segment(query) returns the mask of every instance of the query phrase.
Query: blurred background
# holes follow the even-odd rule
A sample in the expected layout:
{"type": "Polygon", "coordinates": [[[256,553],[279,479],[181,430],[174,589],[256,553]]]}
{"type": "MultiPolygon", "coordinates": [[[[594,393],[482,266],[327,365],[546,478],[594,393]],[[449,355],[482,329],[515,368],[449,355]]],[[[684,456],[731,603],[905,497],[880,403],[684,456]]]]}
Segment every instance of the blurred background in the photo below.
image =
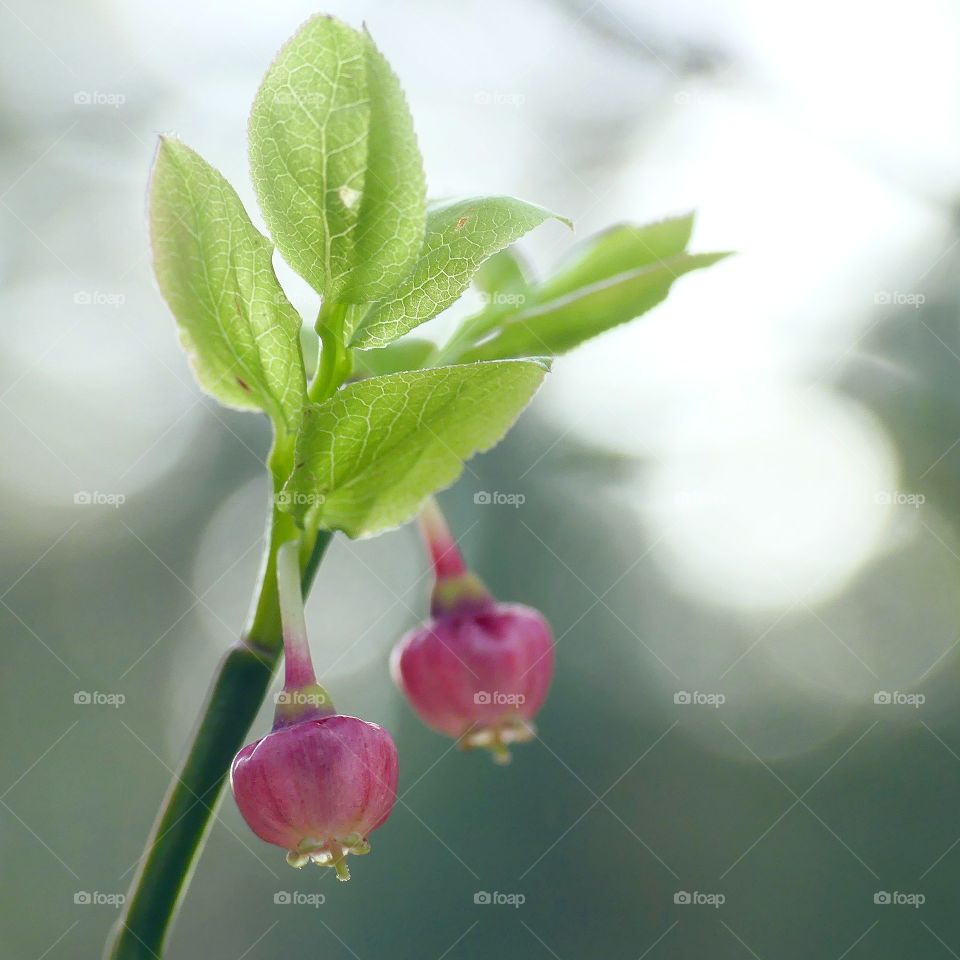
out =
{"type": "MultiPolygon", "coordinates": [[[[369,27],[402,79],[412,106],[433,195],[509,192],[572,216],[581,238],[615,221],[698,210],[693,250],[736,249],[740,255],[680,281],[664,306],[561,360],[517,430],[441,498],[472,562],[498,595],[544,608],[558,634],[558,674],[535,741],[502,770],[422,728],[387,680],[389,647],[426,613],[427,564],[410,528],[357,544],[338,539],[323,566],[308,611],[317,666],[341,706],[391,728],[402,751],[401,801],[346,887],[319,870],[289,871],[278,851],[255,840],[226,798],[169,946],[169,957],[472,958],[764,958],[960,956],[960,328],[960,223],[960,8],[949,0],[772,4],[746,0],[487,0],[330,3],[323,9],[369,27]],[[474,503],[478,492],[523,495],[521,506],[474,503]],[[474,903],[480,891],[524,898],[522,905],[474,903]]],[[[5,347],[0,355],[2,708],[6,732],[0,776],[0,955],[16,960],[98,956],[216,664],[241,628],[257,570],[265,500],[266,422],[220,408],[196,389],[151,276],[144,220],[145,185],[158,132],[176,133],[230,178],[259,224],[246,163],[245,114],[274,51],[316,7],[309,4],[0,0],[0,301],[5,347]]],[[[521,245],[534,266],[546,272],[571,245],[570,233],[551,223],[521,245]]],[[[317,298],[281,264],[281,279],[306,317],[317,298]]],[[[440,338],[453,320],[442,316],[429,330],[440,338]]]]}

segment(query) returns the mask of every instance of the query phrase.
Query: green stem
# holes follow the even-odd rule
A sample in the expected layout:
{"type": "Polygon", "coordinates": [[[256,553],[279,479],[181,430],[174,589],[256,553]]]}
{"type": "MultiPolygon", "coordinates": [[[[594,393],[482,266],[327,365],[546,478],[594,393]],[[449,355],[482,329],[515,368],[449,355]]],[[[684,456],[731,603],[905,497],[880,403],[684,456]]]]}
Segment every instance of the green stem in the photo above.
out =
{"type": "Polygon", "coordinates": [[[338,387],[347,380],[353,370],[352,351],[346,346],[344,338],[344,327],[348,305],[325,300],[322,306],[316,322],[316,329],[321,342],[321,351],[318,371],[308,390],[309,399],[314,402],[321,402],[332,396],[338,387]]]}
{"type": "MultiPolygon", "coordinates": [[[[276,556],[279,546],[297,534],[292,518],[278,509],[277,495],[293,461],[292,439],[278,437],[268,461],[274,478],[268,541],[256,599],[248,625],[240,642],[226,654],[215,676],[185,760],[168,789],[122,913],[112,933],[105,957],[111,960],[159,960],[167,933],[189,882],[220,799],[233,757],[242,745],[264,699],[282,651],[282,633],[276,575],[276,556]]],[[[306,596],[331,535],[324,532],[306,538],[300,554],[301,586],[306,596]]]]}

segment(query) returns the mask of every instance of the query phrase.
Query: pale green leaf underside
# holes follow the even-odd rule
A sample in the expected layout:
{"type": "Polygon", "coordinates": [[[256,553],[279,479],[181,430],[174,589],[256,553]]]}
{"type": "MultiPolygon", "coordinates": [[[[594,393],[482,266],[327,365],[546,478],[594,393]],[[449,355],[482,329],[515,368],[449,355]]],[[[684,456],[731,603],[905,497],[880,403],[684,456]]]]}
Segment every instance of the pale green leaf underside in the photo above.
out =
{"type": "Polygon", "coordinates": [[[673,282],[684,273],[709,266],[728,255],[724,253],[700,254],[684,254],[606,279],[554,301],[523,310],[510,317],[493,337],[462,354],[461,361],[493,360],[506,357],[555,355],[564,353],[590,338],[641,315],[665,299],[673,282]]]}
{"type": "Polygon", "coordinates": [[[491,256],[479,269],[473,279],[474,286],[489,300],[499,294],[519,294],[526,293],[530,286],[526,264],[522,261],[515,248],[507,248],[491,256]]]}
{"type": "Polygon", "coordinates": [[[284,258],[325,297],[343,302],[365,302],[380,298],[399,283],[417,257],[424,236],[425,190],[421,159],[407,105],[397,79],[369,37],[330,17],[322,16],[309,20],[280,52],[264,78],[252,108],[249,129],[251,167],[258,199],[268,226],[284,258]]]}
{"type": "Polygon", "coordinates": [[[387,347],[356,351],[354,355],[355,370],[370,376],[377,376],[404,371],[420,369],[429,366],[438,353],[438,348],[433,342],[425,339],[409,337],[392,343],[387,347]]]}
{"type": "Polygon", "coordinates": [[[397,526],[413,517],[426,497],[452,483],[461,473],[465,459],[497,443],[535,393],[547,370],[542,362],[511,360],[402,372],[349,384],[325,403],[307,408],[297,442],[296,467],[285,488],[286,507],[302,523],[340,530],[352,537],[369,535],[397,526]]]}
{"type": "Polygon", "coordinates": [[[476,271],[487,258],[515,241],[532,229],[555,215],[543,208],[510,197],[489,197],[453,201],[436,206],[429,211],[423,249],[411,272],[388,297],[375,304],[362,320],[351,341],[351,347],[367,348],[383,346],[437,315],[457,300],[469,284],[476,271]]]}
{"type": "Polygon", "coordinates": [[[227,406],[265,410],[281,427],[295,431],[305,399],[305,377],[299,337],[300,317],[285,296],[272,269],[272,244],[254,228],[237,194],[221,174],[185,145],[169,138],[161,138],[150,184],[150,228],[154,266],[160,289],[178,323],[182,343],[201,386],[227,406]]]}
{"type": "Polygon", "coordinates": [[[553,275],[540,286],[537,299],[546,302],[626,272],[667,261],[686,251],[693,229],[694,213],[642,225],[627,223],[617,224],[595,235],[573,248],[553,275]]]}

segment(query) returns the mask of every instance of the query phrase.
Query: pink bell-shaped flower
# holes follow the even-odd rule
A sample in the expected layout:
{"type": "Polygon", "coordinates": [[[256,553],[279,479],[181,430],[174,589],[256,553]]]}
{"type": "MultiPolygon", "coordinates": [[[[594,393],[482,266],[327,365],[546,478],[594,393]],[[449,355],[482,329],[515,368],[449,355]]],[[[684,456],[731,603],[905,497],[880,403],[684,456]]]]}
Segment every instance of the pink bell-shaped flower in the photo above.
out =
{"type": "Polygon", "coordinates": [[[385,822],[395,802],[399,761],[393,739],[384,728],[356,717],[337,714],[325,691],[316,681],[305,630],[296,542],[280,547],[277,561],[285,655],[285,688],[278,697],[274,728],[267,736],[244,747],[234,759],[230,775],[232,791],[242,816],[258,838],[288,850],[287,861],[297,868],[311,861],[334,867],[340,880],[350,879],[345,855],[369,853],[369,834],[385,822]]]}
{"type": "Polygon", "coordinates": [[[549,624],[539,612],[523,605],[497,603],[476,576],[468,571],[436,502],[431,501],[421,514],[420,525],[433,562],[435,578],[431,604],[431,619],[405,635],[391,653],[391,674],[423,722],[439,732],[457,739],[463,748],[486,747],[498,763],[510,762],[508,744],[531,739],[536,734],[532,721],[547,696],[554,665],[553,637],[549,624]]]}

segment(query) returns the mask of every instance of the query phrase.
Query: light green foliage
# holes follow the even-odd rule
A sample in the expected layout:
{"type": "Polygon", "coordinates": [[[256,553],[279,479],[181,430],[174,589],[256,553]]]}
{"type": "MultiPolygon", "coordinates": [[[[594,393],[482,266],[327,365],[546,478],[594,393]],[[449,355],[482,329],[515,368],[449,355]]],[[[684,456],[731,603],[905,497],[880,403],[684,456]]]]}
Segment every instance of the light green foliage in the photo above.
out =
{"type": "Polygon", "coordinates": [[[325,403],[307,408],[297,441],[295,469],[284,490],[285,507],[307,526],[341,530],[353,537],[369,535],[401,524],[412,517],[428,495],[451,484],[459,476],[466,458],[497,443],[532,397],[547,369],[541,362],[511,360],[396,373],[347,385],[325,403]]]}
{"type": "Polygon", "coordinates": [[[486,292],[489,304],[482,312],[467,320],[441,354],[447,360],[475,361],[506,357],[558,355],[613,327],[640,316],[666,298],[673,282],[685,273],[711,265],[724,257],[726,253],[692,254],[685,251],[692,232],[693,214],[641,226],[622,223],[589,239],[572,253],[553,276],[540,283],[519,287],[516,273],[502,271],[486,281],[501,284],[502,291],[486,292]]]}
{"type": "Polygon", "coordinates": [[[425,241],[420,255],[409,274],[389,296],[374,305],[354,333],[351,346],[366,348],[383,346],[440,313],[461,295],[483,262],[532,229],[555,215],[540,207],[507,197],[489,197],[452,201],[433,207],[428,215],[425,241]]]}
{"type": "Polygon", "coordinates": [[[603,280],[553,301],[523,309],[507,318],[497,333],[479,345],[462,353],[458,359],[465,362],[506,357],[556,355],[566,352],[600,333],[643,314],[666,298],[673,282],[684,273],[711,265],[727,255],[719,254],[684,254],[603,280]]]}
{"type": "Polygon", "coordinates": [[[227,406],[267,411],[281,430],[296,430],[305,400],[305,377],[299,338],[300,318],[285,296],[272,270],[272,244],[255,229],[231,185],[196,153],[176,140],[165,138],[160,141],[150,185],[150,230],[155,270],[159,286],[178,323],[182,343],[201,386],[227,406]]]}
{"type": "Polygon", "coordinates": [[[404,276],[419,253],[424,233],[425,189],[421,159],[405,98],[394,74],[369,37],[331,17],[321,16],[309,20],[281,50],[267,73],[255,99],[249,124],[250,156],[255,187],[264,217],[283,257],[327,299],[353,303],[372,301],[386,295],[404,276]]]}
{"type": "MultiPolygon", "coordinates": [[[[409,111],[396,78],[368,35],[327,16],[310,19],[281,50],[258,91],[250,119],[250,148],[255,186],[265,217],[282,255],[324,296],[317,328],[324,346],[309,395],[321,402],[307,403],[300,322],[273,275],[271,243],[254,229],[232,187],[196,154],[174,140],[162,141],[151,188],[151,223],[157,274],[202,385],[226,404],[266,410],[284,433],[297,433],[296,461],[273,464],[278,483],[287,478],[285,507],[301,524],[365,536],[409,520],[425,497],[456,479],[467,457],[496,443],[528,402],[545,373],[543,362],[520,359],[555,355],[641,314],[665,298],[676,277],[714,262],[723,254],[688,254],[692,214],[645,226],[621,224],[583,243],[549,279],[535,283],[510,245],[555,214],[510,196],[451,200],[425,208],[423,172],[409,111]],[[472,280],[486,301],[485,308],[465,321],[445,348],[405,335],[455,302],[472,280]],[[342,384],[351,374],[362,381],[342,384]]],[[[310,335],[312,370],[317,336],[310,335]]]]}
{"type": "Polygon", "coordinates": [[[559,268],[538,290],[538,299],[543,302],[555,299],[614,276],[650,265],[661,264],[684,253],[690,241],[695,215],[689,214],[644,225],[625,223],[615,225],[589,238],[572,249],[559,268]]]}
{"type": "Polygon", "coordinates": [[[387,347],[356,351],[354,357],[356,370],[366,375],[376,376],[408,370],[415,370],[430,366],[438,351],[436,346],[432,341],[410,337],[392,343],[387,347]]]}

